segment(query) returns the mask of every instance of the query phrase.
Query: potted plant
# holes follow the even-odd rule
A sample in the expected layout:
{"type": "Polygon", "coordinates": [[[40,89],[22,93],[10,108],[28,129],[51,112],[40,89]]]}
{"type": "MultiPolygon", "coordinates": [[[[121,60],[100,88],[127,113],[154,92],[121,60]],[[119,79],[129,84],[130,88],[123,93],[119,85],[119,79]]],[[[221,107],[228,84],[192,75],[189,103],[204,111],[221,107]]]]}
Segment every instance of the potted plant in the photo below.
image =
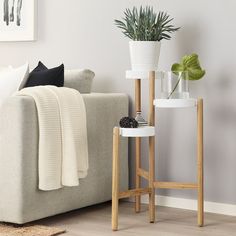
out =
{"type": "Polygon", "coordinates": [[[183,57],[179,63],[172,64],[171,71],[161,73],[163,74],[161,80],[161,90],[162,98],[167,99],[174,99],[178,98],[183,99],[187,99],[189,98],[189,94],[188,81],[193,81],[201,79],[205,74],[205,70],[201,68],[200,62],[197,53],[192,53],[194,54],[183,56],[183,57]]]}
{"type": "Polygon", "coordinates": [[[145,7],[140,6],[139,10],[134,6],[132,10],[126,9],[124,13],[125,17],[121,20],[115,20],[115,24],[121,29],[125,36],[126,36],[132,40],[129,44],[130,50],[130,54],[132,70],[142,70],[153,71],[157,69],[160,51],[161,44],[161,40],[165,39],[167,40],[171,39],[171,34],[179,29],[179,27],[174,27],[171,23],[173,19],[167,13],[163,12],[155,13],[152,7],[149,6],[145,7]]]}

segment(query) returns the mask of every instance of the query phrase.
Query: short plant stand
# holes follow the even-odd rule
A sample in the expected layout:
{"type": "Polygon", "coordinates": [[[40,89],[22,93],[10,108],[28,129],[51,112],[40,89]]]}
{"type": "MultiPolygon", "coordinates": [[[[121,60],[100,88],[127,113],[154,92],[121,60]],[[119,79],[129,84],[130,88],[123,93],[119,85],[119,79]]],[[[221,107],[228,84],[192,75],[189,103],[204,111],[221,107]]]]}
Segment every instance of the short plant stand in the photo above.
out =
{"type": "Polygon", "coordinates": [[[114,127],[113,132],[113,154],[112,177],[112,230],[118,230],[118,213],[119,199],[130,197],[135,197],[135,211],[140,213],[140,207],[141,203],[140,198],[142,194],[149,194],[149,220],[151,224],[155,222],[155,188],[178,189],[196,189],[198,192],[198,225],[203,227],[204,219],[203,179],[203,99],[155,99],[155,78],[158,78],[158,72],[153,71],[147,72],[126,71],[126,77],[130,79],[135,79],[135,104],[136,112],[141,110],[141,79],[136,79],[138,78],[149,79],[149,103],[148,126],[137,128],[126,128],[114,127]],[[155,108],[184,108],[192,107],[196,107],[197,113],[197,183],[162,182],[155,180],[155,108]],[[124,192],[119,192],[119,141],[121,137],[135,137],[135,152],[136,160],[135,175],[136,184],[135,188],[124,192]],[[149,169],[148,171],[141,168],[141,137],[149,137],[149,169]],[[141,188],[141,177],[148,181],[148,186],[144,188],[141,188]]]}
{"type": "MultiPolygon", "coordinates": [[[[149,186],[145,188],[140,188],[140,186],[134,189],[123,192],[119,192],[119,143],[120,137],[135,137],[139,143],[140,138],[145,137],[154,137],[155,133],[155,127],[147,126],[147,127],[132,129],[115,127],[113,130],[113,176],[112,183],[113,181],[112,194],[112,229],[117,231],[118,227],[118,203],[119,199],[130,197],[138,197],[143,194],[149,194],[154,201],[154,193],[153,182],[154,178],[149,178],[149,174],[154,172],[147,172],[139,168],[137,173],[144,175],[149,181],[149,186]]],[[[150,215],[150,222],[154,222],[154,211],[153,207],[155,202],[150,201],[150,209],[149,207],[150,215]]],[[[151,151],[149,155],[150,160],[155,157],[151,151]]],[[[137,206],[140,207],[140,205],[137,206]]]]}

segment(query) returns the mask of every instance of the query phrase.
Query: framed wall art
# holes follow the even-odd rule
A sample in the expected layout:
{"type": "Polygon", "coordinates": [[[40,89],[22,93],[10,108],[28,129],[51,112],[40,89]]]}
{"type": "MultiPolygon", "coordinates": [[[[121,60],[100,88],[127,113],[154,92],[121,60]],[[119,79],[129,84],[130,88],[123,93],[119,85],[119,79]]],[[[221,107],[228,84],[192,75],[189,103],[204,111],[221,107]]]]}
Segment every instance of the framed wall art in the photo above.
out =
{"type": "Polygon", "coordinates": [[[37,0],[0,0],[0,41],[31,41],[36,40],[36,27],[37,5],[37,0]]]}

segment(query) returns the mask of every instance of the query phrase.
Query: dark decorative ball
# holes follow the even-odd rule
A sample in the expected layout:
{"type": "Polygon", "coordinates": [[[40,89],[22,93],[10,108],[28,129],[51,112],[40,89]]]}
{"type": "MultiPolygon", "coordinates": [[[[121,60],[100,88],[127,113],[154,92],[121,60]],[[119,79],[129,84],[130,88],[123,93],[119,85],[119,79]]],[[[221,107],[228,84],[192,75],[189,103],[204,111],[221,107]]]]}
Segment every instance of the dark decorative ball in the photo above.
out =
{"type": "Polygon", "coordinates": [[[120,127],[125,128],[136,128],[138,127],[138,123],[134,118],[128,117],[123,117],[122,119],[121,117],[120,123],[119,121],[120,127]]]}

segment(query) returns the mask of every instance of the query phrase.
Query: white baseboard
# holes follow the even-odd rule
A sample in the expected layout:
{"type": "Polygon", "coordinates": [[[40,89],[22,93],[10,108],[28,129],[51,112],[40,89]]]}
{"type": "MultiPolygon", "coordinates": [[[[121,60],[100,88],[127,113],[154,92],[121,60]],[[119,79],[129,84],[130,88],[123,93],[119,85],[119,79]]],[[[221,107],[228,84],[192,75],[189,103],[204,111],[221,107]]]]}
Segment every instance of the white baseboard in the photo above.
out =
{"type": "MultiPolygon", "coordinates": [[[[183,209],[192,210],[197,210],[197,200],[180,198],[170,197],[166,196],[156,195],[155,197],[155,201],[156,205],[170,207],[183,209]]],[[[207,212],[219,214],[229,215],[232,216],[236,216],[236,205],[230,204],[226,204],[214,202],[205,201],[204,204],[204,211],[207,212]]],[[[148,204],[148,196],[146,195],[142,195],[141,198],[141,202],[144,204],[148,204]]],[[[134,201],[134,197],[128,201],[134,201]]]]}

